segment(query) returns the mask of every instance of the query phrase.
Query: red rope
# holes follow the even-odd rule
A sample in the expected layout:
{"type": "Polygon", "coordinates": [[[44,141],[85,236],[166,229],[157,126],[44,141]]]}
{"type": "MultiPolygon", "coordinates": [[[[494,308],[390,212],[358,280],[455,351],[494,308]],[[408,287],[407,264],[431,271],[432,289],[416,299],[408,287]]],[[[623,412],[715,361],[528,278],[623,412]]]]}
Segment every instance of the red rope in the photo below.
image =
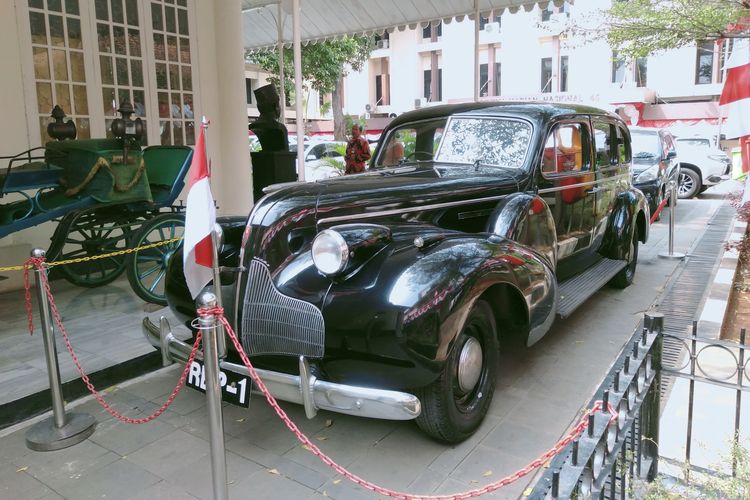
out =
{"type": "Polygon", "coordinates": [[[30,288],[31,288],[30,281],[29,272],[31,269],[40,268],[44,263],[45,258],[30,257],[23,265],[23,276],[25,292],[25,308],[27,316],[29,334],[33,336],[33,317],[30,288]]]}
{"type": "MultiPolygon", "coordinates": [[[[294,433],[298,440],[324,463],[349,480],[373,492],[390,497],[406,500],[415,499],[441,500],[448,499],[464,499],[476,497],[494,491],[515,481],[541,466],[558,453],[584,431],[588,425],[588,416],[603,411],[603,401],[597,401],[591,409],[585,412],[578,424],[552,448],[530,463],[525,467],[506,477],[477,489],[450,495],[417,495],[391,490],[372,483],[352,473],[321,451],[291,420],[270,393],[250,361],[231,326],[224,316],[222,308],[198,309],[198,315],[203,317],[217,314],[220,321],[256,385],[265,397],[269,404],[290,431],[294,433]]],[[[609,404],[606,409],[610,415],[609,425],[616,421],[618,415],[613,405],[609,404]]]]}
{"type": "MultiPolygon", "coordinates": [[[[191,352],[177,384],[163,405],[152,414],[142,418],[130,418],[120,413],[107,403],[97,390],[84,370],[77,356],[74,351],[68,335],[63,324],[61,316],[54,301],[46,272],[40,273],[43,288],[48,298],[54,320],[58,327],[76,368],[88,390],[104,409],[115,418],[125,423],[132,424],[141,424],[149,422],[162,415],[175,399],[184,385],[201,341],[201,331],[197,333],[191,352]]],[[[44,259],[29,259],[35,267],[39,269],[43,266],[44,259]]],[[[29,294],[28,279],[26,285],[27,297],[29,294]]]]}
{"type": "Polygon", "coordinates": [[[651,218],[650,223],[651,224],[653,224],[669,200],[669,198],[664,198],[657,208],[651,218]]]}

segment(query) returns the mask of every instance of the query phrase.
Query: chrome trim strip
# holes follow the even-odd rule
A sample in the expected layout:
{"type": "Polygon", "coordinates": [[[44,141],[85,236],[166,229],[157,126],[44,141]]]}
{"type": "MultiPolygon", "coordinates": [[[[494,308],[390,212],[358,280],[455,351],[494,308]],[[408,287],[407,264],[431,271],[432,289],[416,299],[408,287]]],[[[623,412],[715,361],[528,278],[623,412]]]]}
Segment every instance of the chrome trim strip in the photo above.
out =
{"type": "MultiPolygon", "coordinates": [[[[412,420],[421,414],[421,403],[417,397],[406,392],[378,389],[334,383],[318,379],[311,375],[305,381],[298,376],[256,368],[256,371],[274,398],[304,405],[303,387],[309,387],[311,399],[308,403],[315,410],[325,410],[357,416],[394,420],[412,420]]],[[[162,332],[166,340],[169,359],[186,362],[191,351],[191,346],[175,338],[171,332],[162,332]]],[[[154,325],[147,316],[142,323],[142,331],[147,340],[156,348],[161,346],[159,327],[154,325]]],[[[245,366],[221,360],[220,369],[248,376],[249,372],[245,366]]],[[[202,352],[198,351],[195,359],[202,362],[203,358],[202,352]]],[[[253,383],[253,393],[257,391],[253,383]]]]}
{"type": "Polygon", "coordinates": [[[508,194],[504,194],[495,196],[450,202],[440,203],[429,205],[424,205],[416,207],[411,207],[373,212],[323,218],[317,221],[317,225],[333,222],[357,220],[390,215],[395,215],[404,213],[417,212],[472,204],[499,200],[508,196],[508,194]]]}
{"type": "MultiPolygon", "coordinates": [[[[574,184],[569,185],[550,188],[541,189],[537,192],[540,194],[545,194],[554,192],[561,191],[573,188],[582,187],[600,184],[623,178],[630,178],[630,174],[628,173],[597,180],[574,184]]],[[[561,176],[558,178],[565,178],[565,176],[561,176]]],[[[582,171],[581,175],[584,173],[582,171]]]]}

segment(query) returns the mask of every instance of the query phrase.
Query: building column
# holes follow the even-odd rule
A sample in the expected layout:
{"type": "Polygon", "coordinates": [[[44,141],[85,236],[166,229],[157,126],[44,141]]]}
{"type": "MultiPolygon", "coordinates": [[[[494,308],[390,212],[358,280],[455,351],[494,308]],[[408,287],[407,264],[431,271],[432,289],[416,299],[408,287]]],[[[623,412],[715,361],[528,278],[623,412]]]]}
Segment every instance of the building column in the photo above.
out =
{"type": "Polygon", "coordinates": [[[490,43],[487,48],[488,68],[487,72],[488,72],[488,89],[487,96],[496,96],[496,91],[495,93],[496,85],[495,79],[496,71],[496,49],[495,44],[490,43]]]}
{"type": "Polygon", "coordinates": [[[245,89],[244,47],[241,4],[240,0],[215,0],[211,2],[196,2],[196,11],[199,29],[197,39],[197,46],[200,59],[200,71],[199,80],[202,103],[202,112],[211,122],[207,134],[207,149],[212,168],[212,191],[219,207],[219,214],[247,215],[252,205],[252,184],[248,140],[248,122],[245,89]]]}

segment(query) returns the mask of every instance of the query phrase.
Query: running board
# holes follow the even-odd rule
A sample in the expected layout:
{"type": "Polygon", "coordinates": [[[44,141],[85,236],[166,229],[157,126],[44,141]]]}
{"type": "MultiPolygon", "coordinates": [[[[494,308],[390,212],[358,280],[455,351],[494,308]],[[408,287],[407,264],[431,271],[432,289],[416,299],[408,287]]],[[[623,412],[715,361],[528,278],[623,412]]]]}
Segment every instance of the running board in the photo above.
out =
{"type": "Polygon", "coordinates": [[[561,318],[566,318],[571,314],[584,302],[592,295],[608,282],[622,269],[628,264],[625,260],[615,260],[604,258],[599,262],[582,273],[559,284],[558,289],[558,301],[557,316],[561,318]]]}

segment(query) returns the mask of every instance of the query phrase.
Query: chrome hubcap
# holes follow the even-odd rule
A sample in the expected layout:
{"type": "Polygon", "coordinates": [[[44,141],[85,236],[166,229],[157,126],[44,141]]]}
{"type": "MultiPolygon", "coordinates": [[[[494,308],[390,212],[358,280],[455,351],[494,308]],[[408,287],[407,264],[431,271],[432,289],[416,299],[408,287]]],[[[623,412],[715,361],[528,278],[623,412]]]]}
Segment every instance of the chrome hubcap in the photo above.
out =
{"type": "Polygon", "coordinates": [[[689,192],[693,189],[693,179],[689,176],[684,174],[680,174],[679,183],[679,194],[683,195],[689,192]]]}
{"type": "Polygon", "coordinates": [[[462,392],[467,393],[473,390],[479,380],[481,374],[483,357],[482,354],[482,347],[479,341],[473,337],[469,337],[462,347],[459,357],[458,370],[458,383],[462,392]]]}

